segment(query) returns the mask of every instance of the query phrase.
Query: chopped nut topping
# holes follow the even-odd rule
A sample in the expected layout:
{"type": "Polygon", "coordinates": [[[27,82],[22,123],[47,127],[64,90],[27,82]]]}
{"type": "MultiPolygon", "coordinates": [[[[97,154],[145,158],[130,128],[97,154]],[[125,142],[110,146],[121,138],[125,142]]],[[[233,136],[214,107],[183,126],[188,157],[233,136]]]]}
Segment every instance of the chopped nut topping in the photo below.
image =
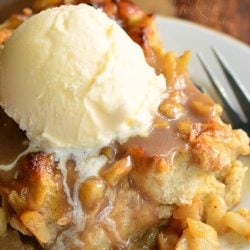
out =
{"type": "Polygon", "coordinates": [[[190,102],[190,106],[191,108],[196,114],[204,116],[219,116],[221,115],[223,110],[221,106],[217,104],[211,103],[207,103],[201,100],[193,100],[190,102]]]}
{"type": "Polygon", "coordinates": [[[184,135],[189,135],[191,132],[191,128],[192,126],[190,121],[188,120],[183,120],[177,123],[177,128],[179,132],[180,133],[184,135]]]}
{"type": "Polygon", "coordinates": [[[111,147],[105,147],[101,150],[101,154],[105,155],[110,161],[114,159],[116,154],[115,149],[111,147]]]}
{"type": "Polygon", "coordinates": [[[200,115],[207,116],[212,113],[213,109],[213,104],[208,103],[210,104],[205,103],[202,101],[193,100],[190,102],[190,106],[192,110],[196,113],[200,115]]]}
{"type": "Polygon", "coordinates": [[[159,117],[157,117],[154,121],[154,127],[157,128],[169,128],[169,122],[159,117]]]}
{"type": "Polygon", "coordinates": [[[184,112],[184,108],[182,104],[178,103],[172,103],[167,101],[163,102],[159,107],[159,112],[168,118],[173,119],[175,119],[181,116],[184,112]]]}
{"type": "Polygon", "coordinates": [[[51,233],[42,215],[34,211],[26,211],[28,212],[24,212],[20,217],[20,218],[23,223],[36,237],[41,243],[48,243],[51,241],[52,237],[51,233]]]}
{"type": "Polygon", "coordinates": [[[129,155],[128,157],[122,159],[116,162],[110,167],[106,169],[103,169],[100,174],[110,185],[115,186],[117,185],[120,179],[124,177],[131,171],[132,167],[131,159],[129,155]]]}
{"type": "Polygon", "coordinates": [[[83,183],[82,183],[79,189],[79,198],[82,203],[83,207],[86,209],[93,209],[101,202],[104,195],[105,189],[105,184],[100,177],[93,177],[88,179],[83,183]]]}

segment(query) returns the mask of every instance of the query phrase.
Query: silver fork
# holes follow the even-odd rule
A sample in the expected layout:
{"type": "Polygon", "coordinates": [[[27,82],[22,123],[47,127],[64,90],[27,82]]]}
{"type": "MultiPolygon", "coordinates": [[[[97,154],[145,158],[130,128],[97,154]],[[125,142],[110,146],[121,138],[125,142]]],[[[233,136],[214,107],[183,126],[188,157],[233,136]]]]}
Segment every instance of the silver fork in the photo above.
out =
{"type": "Polygon", "coordinates": [[[230,120],[233,127],[236,128],[241,128],[245,130],[250,137],[250,100],[247,91],[243,89],[243,86],[240,81],[235,75],[230,67],[222,55],[217,49],[213,48],[212,47],[212,51],[227,79],[241,107],[241,108],[247,119],[247,121],[243,121],[242,119],[229,102],[224,92],[221,87],[221,85],[217,78],[214,75],[211,69],[205,59],[202,53],[198,53],[197,56],[200,62],[212,84],[221,100],[222,101],[224,110],[227,114],[230,120]]]}

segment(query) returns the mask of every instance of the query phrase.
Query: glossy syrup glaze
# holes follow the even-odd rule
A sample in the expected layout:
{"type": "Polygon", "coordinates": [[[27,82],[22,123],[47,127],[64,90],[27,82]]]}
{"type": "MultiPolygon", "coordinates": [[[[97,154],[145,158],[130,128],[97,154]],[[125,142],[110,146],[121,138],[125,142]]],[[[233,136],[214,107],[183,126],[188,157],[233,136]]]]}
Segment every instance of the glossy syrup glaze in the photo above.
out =
{"type": "Polygon", "coordinates": [[[214,103],[209,97],[201,93],[191,82],[187,81],[182,87],[181,89],[177,89],[173,88],[169,90],[170,94],[174,94],[173,102],[176,102],[176,98],[184,108],[182,113],[176,118],[169,118],[165,116],[158,111],[155,120],[155,127],[151,131],[149,136],[144,138],[142,137],[136,137],[128,139],[128,141],[121,146],[120,151],[127,151],[131,147],[139,147],[143,149],[146,156],[150,157],[155,156],[161,156],[168,159],[171,163],[173,160],[175,155],[179,152],[188,150],[189,145],[183,136],[179,131],[178,126],[182,121],[187,121],[192,127],[192,124],[202,123],[206,122],[212,118],[214,112],[208,112],[205,114],[200,114],[192,108],[192,101],[199,101],[203,103],[203,105],[212,107],[214,103]],[[160,121],[166,122],[166,126],[161,126],[157,127],[157,121],[160,121]]]}

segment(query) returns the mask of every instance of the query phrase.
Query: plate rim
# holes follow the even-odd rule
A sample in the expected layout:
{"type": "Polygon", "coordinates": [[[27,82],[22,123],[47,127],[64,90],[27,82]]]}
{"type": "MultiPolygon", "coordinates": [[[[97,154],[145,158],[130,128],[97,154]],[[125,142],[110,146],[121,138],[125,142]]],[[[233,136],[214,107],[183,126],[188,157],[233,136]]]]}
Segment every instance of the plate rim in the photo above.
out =
{"type": "Polygon", "coordinates": [[[156,24],[157,26],[157,22],[161,22],[168,21],[175,23],[179,25],[185,25],[196,29],[201,30],[215,36],[219,37],[232,43],[235,45],[239,46],[243,49],[246,49],[250,54],[250,45],[228,34],[204,25],[191,21],[182,19],[177,17],[160,15],[156,14],[158,15],[155,15],[156,19],[156,24]]]}

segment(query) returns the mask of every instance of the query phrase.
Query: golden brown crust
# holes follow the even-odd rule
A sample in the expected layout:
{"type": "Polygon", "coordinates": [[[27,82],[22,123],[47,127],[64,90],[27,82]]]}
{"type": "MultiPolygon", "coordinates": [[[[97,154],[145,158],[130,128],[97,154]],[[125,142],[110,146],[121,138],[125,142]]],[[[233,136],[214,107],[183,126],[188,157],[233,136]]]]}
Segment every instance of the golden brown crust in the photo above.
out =
{"type": "Polygon", "coordinates": [[[192,151],[193,161],[201,168],[207,171],[219,171],[226,170],[231,167],[233,161],[240,155],[247,155],[250,153],[249,148],[249,139],[247,135],[241,130],[232,130],[231,126],[223,123],[219,120],[212,120],[207,123],[201,124],[194,124],[192,127],[189,139],[189,141],[192,146],[192,151]]]}
{"type": "Polygon", "coordinates": [[[68,204],[66,195],[64,191],[62,176],[60,172],[57,168],[52,154],[45,154],[41,152],[31,153],[24,156],[18,161],[16,168],[16,177],[14,177],[10,183],[0,184],[0,190],[6,197],[11,208],[15,211],[14,215],[11,210],[8,211],[11,219],[12,215],[20,219],[25,229],[32,232],[39,239],[40,235],[36,235],[31,225],[26,224],[30,214],[32,218],[37,217],[44,222],[44,226],[51,236],[46,242],[41,241],[41,243],[48,243],[53,241],[56,236],[56,232],[61,226],[65,226],[71,224],[71,206],[68,204]],[[54,225],[52,227],[48,225],[54,225]]]}

